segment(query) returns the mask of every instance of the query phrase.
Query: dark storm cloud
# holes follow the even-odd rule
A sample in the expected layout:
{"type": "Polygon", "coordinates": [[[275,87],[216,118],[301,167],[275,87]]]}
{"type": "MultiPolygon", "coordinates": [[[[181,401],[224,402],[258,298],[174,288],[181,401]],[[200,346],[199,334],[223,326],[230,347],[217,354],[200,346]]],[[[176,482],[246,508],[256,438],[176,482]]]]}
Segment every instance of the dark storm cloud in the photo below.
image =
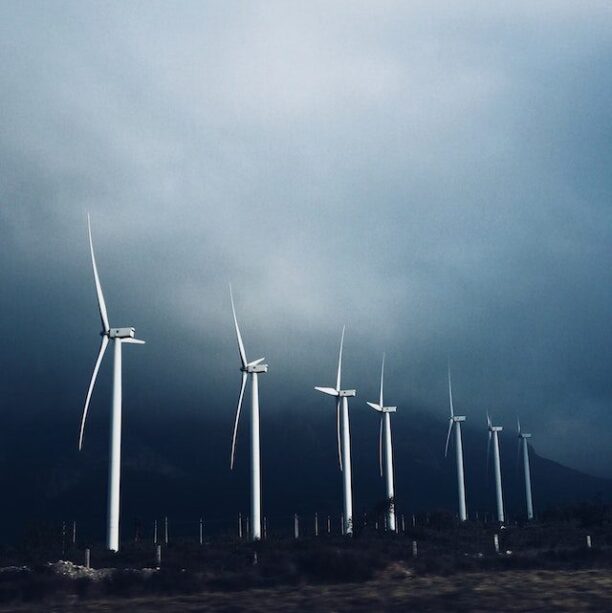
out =
{"type": "Polygon", "coordinates": [[[486,3],[309,3],[307,7],[285,3],[76,3],[3,2],[0,6],[0,158],[1,330],[4,341],[2,389],[12,408],[59,408],[78,413],[96,347],[97,317],[86,243],[85,211],[91,211],[100,271],[113,323],[134,326],[149,345],[131,350],[126,360],[128,390],[142,410],[232,410],[238,374],[226,285],[232,279],[248,354],[269,359],[268,406],[279,407],[332,380],[340,326],[348,322],[346,380],[365,396],[374,394],[380,353],[388,351],[389,392],[406,405],[425,406],[446,416],[445,367],[447,354],[454,364],[457,402],[475,424],[489,411],[510,428],[518,411],[541,453],[609,476],[612,457],[606,431],[611,427],[610,272],[612,109],[612,12],[609,3],[517,2],[504,8],[486,3]]]}

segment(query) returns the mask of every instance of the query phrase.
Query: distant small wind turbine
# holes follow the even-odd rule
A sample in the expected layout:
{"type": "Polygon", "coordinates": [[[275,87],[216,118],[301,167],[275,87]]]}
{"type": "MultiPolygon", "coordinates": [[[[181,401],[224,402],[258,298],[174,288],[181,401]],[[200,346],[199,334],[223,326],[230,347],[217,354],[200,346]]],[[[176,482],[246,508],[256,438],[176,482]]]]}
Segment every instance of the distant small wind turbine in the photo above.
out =
{"type": "Polygon", "coordinates": [[[495,483],[496,487],[496,495],[498,522],[502,524],[505,520],[504,507],[502,491],[501,472],[498,433],[502,431],[503,427],[497,426],[493,426],[489,414],[487,413],[488,438],[487,451],[487,467],[488,469],[489,461],[491,440],[493,440],[494,460],[495,483]]]}
{"type": "Polygon", "coordinates": [[[107,548],[112,551],[119,551],[120,488],[121,444],[122,410],[122,344],[144,344],[144,341],[135,338],[135,331],[134,327],[120,328],[110,328],[106,307],[97,269],[93,245],[90,219],[88,214],[88,231],[91,256],[99,310],[102,327],[100,334],[102,338],[99,351],[87,393],[81,422],[79,438],[79,451],[82,448],[84,429],[91,397],[103,357],[110,339],[114,342],[114,359],[112,405],[110,437],[110,447],[108,493],[107,548]]]}
{"type": "Polygon", "coordinates": [[[321,392],[336,397],[336,416],[337,438],[340,470],[343,474],[344,509],[343,517],[345,535],[352,535],[353,529],[352,490],[351,457],[350,437],[348,407],[348,397],[356,396],[356,390],[341,390],[341,383],[342,357],[345,326],[342,331],[339,355],[336,384],[336,388],[324,387],[314,387],[321,392]]]}
{"type": "Polygon", "coordinates": [[[261,358],[254,361],[248,362],[236,315],[231,285],[230,286],[230,297],[235,328],[241,364],[242,377],[233,430],[230,465],[230,469],[233,469],[237,431],[241,410],[242,403],[248,376],[251,375],[251,497],[250,536],[253,541],[261,539],[261,485],[260,462],[260,437],[258,375],[268,372],[268,365],[262,363],[265,358],[261,358]]]}
{"type": "Polygon", "coordinates": [[[462,445],[461,426],[461,422],[467,421],[465,416],[456,416],[454,413],[452,392],[451,373],[449,365],[448,372],[448,384],[450,411],[450,417],[445,449],[445,457],[447,457],[451,434],[453,427],[455,428],[455,440],[457,473],[459,508],[459,517],[462,522],[467,520],[466,500],[464,472],[463,450],[462,445]]]}
{"type": "Polygon", "coordinates": [[[530,468],[528,445],[528,440],[533,436],[529,433],[522,432],[519,418],[517,416],[518,446],[518,451],[520,454],[520,449],[522,445],[525,488],[526,498],[527,516],[528,520],[532,520],[534,515],[533,510],[532,494],[530,468]]]}
{"type": "Polygon", "coordinates": [[[396,518],[395,513],[393,459],[390,418],[390,413],[396,412],[396,406],[385,406],[383,398],[383,387],[385,356],[383,353],[381,372],[379,403],[366,402],[370,407],[381,413],[379,436],[379,459],[380,473],[382,478],[384,472],[386,483],[386,491],[388,506],[387,516],[389,531],[396,532],[396,518]],[[383,470],[383,438],[385,454],[384,471],[383,470]]]}

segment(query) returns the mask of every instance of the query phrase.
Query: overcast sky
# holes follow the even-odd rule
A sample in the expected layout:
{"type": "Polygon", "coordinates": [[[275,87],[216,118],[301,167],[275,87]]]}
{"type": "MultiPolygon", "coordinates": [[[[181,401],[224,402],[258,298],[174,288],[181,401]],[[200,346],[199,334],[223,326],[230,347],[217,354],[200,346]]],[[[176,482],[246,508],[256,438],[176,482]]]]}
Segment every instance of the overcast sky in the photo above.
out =
{"type": "MultiPolygon", "coordinates": [[[[232,282],[249,359],[265,356],[271,369],[261,385],[262,409],[282,414],[282,405],[317,402],[312,385],[332,385],[341,325],[347,323],[345,381],[363,400],[375,398],[380,356],[387,351],[388,400],[402,409],[421,408],[446,418],[446,359],[453,364],[456,407],[474,425],[483,425],[487,408],[499,423],[513,429],[517,412],[539,452],[576,467],[612,477],[612,326],[610,316],[612,301],[612,2],[597,2],[191,2],[43,2],[3,0],[0,7],[0,404],[7,411],[62,410],[74,415],[76,429],[98,342],[98,317],[86,236],[86,211],[91,213],[99,268],[112,326],[134,325],[147,346],[125,348],[126,391],[135,411],[233,412],[240,377],[226,283],[232,282]]],[[[110,365],[108,360],[91,410],[104,411],[110,365]]]]}

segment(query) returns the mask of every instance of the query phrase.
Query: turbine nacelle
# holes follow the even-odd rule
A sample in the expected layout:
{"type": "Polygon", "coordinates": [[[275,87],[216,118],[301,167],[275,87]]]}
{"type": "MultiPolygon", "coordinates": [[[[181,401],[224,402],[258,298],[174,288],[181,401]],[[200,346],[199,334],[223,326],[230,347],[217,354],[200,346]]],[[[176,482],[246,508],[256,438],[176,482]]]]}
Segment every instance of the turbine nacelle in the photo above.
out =
{"type": "Polygon", "coordinates": [[[248,364],[247,366],[240,368],[241,371],[246,373],[253,374],[268,373],[268,364],[248,364]]]}
{"type": "Polygon", "coordinates": [[[519,438],[525,439],[533,437],[532,436],[532,434],[528,433],[520,433],[519,436],[519,438]]]}
{"type": "Polygon", "coordinates": [[[456,423],[459,422],[465,422],[466,420],[466,416],[452,416],[450,419],[451,421],[456,423]]]}
{"type": "Polygon", "coordinates": [[[375,403],[367,402],[368,406],[379,412],[386,413],[393,413],[397,411],[397,407],[393,406],[382,406],[379,404],[375,403]]]}
{"type": "MultiPolygon", "coordinates": [[[[135,328],[131,327],[125,327],[123,328],[112,328],[105,334],[111,339],[115,339],[135,338],[135,328]]],[[[103,335],[106,333],[102,333],[103,335]]]]}
{"type": "Polygon", "coordinates": [[[489,431],[492,432],[501,432],[503,429],[503,427],[499,426],[491,426],[493,425],[489,426],[489,431]]]}

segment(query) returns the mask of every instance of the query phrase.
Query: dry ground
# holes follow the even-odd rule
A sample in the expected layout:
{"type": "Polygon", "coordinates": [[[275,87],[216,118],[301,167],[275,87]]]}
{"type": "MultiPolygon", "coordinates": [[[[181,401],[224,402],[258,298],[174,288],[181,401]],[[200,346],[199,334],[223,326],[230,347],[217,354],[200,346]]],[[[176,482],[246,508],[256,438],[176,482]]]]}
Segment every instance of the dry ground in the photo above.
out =
{"type": "Polygon", "coordinates": [[[208,592],[195,595],[165,597],[165,596],[48,603],[41,605],[21,605],[1,607],[0,611],[20,613],[31,611],[83,613],[206,612],[252,611],[266,613],[302,611],[455,611],[483,612],[502,611],[518,612],[612,611],[612,572],[608,570],[566,571],[511,571],[456,574],[448,577],[434,576],[413,576],[400,566],[395,566],[375,580],[363,583],[325,586],[309,585],[271,589],[256,589],[230,593],[208,592]]]}

